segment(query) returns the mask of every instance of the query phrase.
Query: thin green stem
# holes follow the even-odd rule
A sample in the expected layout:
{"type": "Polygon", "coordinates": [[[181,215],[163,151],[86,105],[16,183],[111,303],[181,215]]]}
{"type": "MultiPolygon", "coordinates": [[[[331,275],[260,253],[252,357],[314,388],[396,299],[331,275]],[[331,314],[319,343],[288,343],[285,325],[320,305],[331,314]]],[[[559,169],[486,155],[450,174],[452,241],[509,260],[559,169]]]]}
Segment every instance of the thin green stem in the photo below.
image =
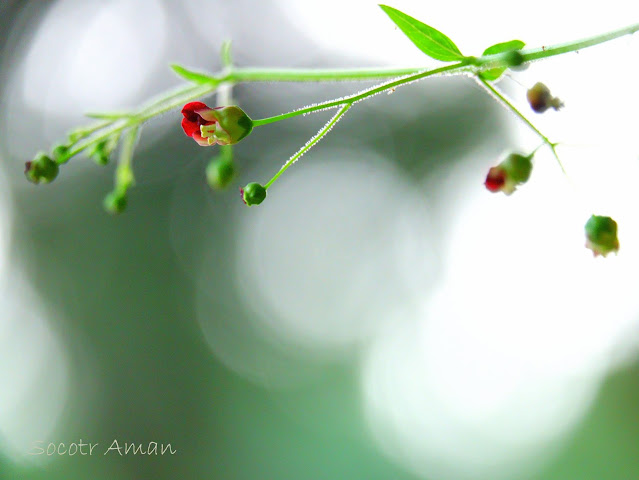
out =
{"type": "Polygon", "coordinates": [[[339,106],[345,103],[354,103],[384,91],[431,76],[457,71],[468,66],[468,62],[464,61],[431,70],[423,71],[414,74],[390,81],[361,92],[335,100],[324,102],[299,109],[294,111],[279,115],[262,119],[254,120],[253,125],[255,127],[264,125],[329,108],[339,106]]]}
{"type": "Polygon", "coordinates": [[[639,30],[639,23],[613,31],[580,40],[544,47],[522,51],[524,61],[530,61],[563,54],[580,50],[610,41],[626,35],[633,34],[639,30]]]}
{"type": "Polygon", "coordinates": [[[117,168],[115,174],[115,187],[118,192],[124,195],[130,187],[134,184],[134,176],[132,166],[133,155],[138,136],[140,130],[139,126],[134,126],[127,132],[124,138],[117,168]]]}
{"type": "Polygon", "coordinates": [[[477,75],[478,81],[496,97],[506,107],[510,110],[517,116],[532,130],[541,138],[544,143],[548,145],[551,150],[564,174],[567,174],[565,169],[556,151],[556,143],[551,142],[548,137],[543,134],[540,130],[536,128],[534,124],[525,116],[507,99],[495,88],[487,81],[477,75]]]}
{"type": "Polygon", "coordinates": [[[337,122],[350,108],[353,102],[347,102],[342,107],[326,124],[309,142],[290,158],[274,176],[268,182],[265,186],[266,190],[294,163],[305,153],[309,150],[324,136],[328,133],[337,122]]]}
{"type": "Polygon", "coordinates": [[[238,68],[229,72],[225,78],[219,80],[230,81],[237,83],[250,82],[315,82],[338,81],[360,81],[380,79],[409,75],[423,71],[425,68],[406,68],[394,69],[382,68],[364,69],[366,68],[344,70],[330,69],[274,69],[266,68],[262,69],[252,68],[238,68]]]}
{"type": "MultiPolygon", "coordinates": [[[[208,94],[215,90],[217,86],[205,85],[188,85],[188,88],[182,88],[165,96],[161,97],[153,103],[142,107],[136,112],[123,119],[109,122],[100,133],[87,140],[76,145],[69,153],[69,158],[83,151],[90,146],[108,138],[114,133],[118,133],[130,127],[140,125],[150,119],[184,104],[208,94]]],[[[93,131],[97,132],[98,128],[93,131]]]]}
{"type": "MultiPolygon", "coordinates": [[[[202,84],[190,84],[168,92],[150,101],[134,112],[123,114],[121,118],[114,118],[77,131],[76,136],[72,138],[72,147],[69,153],[69,158],[83,151],[90,146],[128,128],[140,125],[148,120],[188,102],[215,92],[221,83],[232,85],[247,82],[312,82],[335,81],[360,81],[401,77],[364,92],[269,118],[257,120],[254,126],[259,126],[327,108],[336,107],[346,103],[353,103],[385,90],[440,73],[459,73],[472,68],[479,71],[500,66],[507,66],[504,54],[479,57],[470,57],[460,62],[428,71],[412,68],[388,69],[321,69],[317,70],[299,69],[281,69],[235,68],[227,64],[222,71],[214,75],[200,75],[202,84]]],[[[599,44],[639,31],[639,23],[618,30],[577,41],[522,51],[523,60],[527,62],[584,49],[599,44]]],[[[555,146],[550,142],[519,112],[514,109],[515,112],[548,143],[557,159],[555,146]]],[[[229,63],[230,57],[227,51],[223,55],[229,63]]],[[[488,83],[482,82],[490,90],[494,90],[488,83]]],[[[497,92],[492,92],[499,98],[506,102],[497,92]]],[[[505,103],[509,108],[513,108],[509,103],[505,103]]]]}

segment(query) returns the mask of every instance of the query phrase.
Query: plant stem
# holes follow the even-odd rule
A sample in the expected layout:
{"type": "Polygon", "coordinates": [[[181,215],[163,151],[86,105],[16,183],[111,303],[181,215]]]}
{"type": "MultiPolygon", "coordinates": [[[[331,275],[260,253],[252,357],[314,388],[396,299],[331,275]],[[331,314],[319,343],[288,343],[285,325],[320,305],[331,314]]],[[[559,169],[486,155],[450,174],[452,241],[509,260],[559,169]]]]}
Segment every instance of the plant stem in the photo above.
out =
{"type": "Polygon", "coordinates": [[[623,36],[633,34],[639,30],[639,24],[635,24],[614,31],[580,40],[559,44],[552,46],[522,51],[524,61],[530,61],[563,54],[580,50],[616,39],[623,36]]]}
{"type": "Polygon", "coordinates": [[[248,82],[313,82],[336,81],[359,81],[389,78],[413,74],[424,70],[424,68],[411,68],[389,69],[380,68],[339,70],[333,69],[261,69],[239,68],[230,71],[223,80],[237,83],[248,82]]]}
{"type": "MultiPolygon", "coordinates": [[[[411,68],[390,69],[386,68],[360,69],[285,69],[235,68],[227,65],[222,71],[215,75],[201,75],[204,81],[197,85],[190,84],[170,91],[150,101],[136,111],[122,114],[121,118],[114,118],[79,131],[81,136],[72,142],[69,158],[83,151],[88,147],[128,128],[140,125],[153,118],[184,104],[215,92],[222,83],[231,85],[247,82],[311,82],[334,81],[363,81],[377,79],[392,79],[402,77],[357,94],[307,107],[277,116],[256,120],[253,126],[259,126],[347,103],[351,104],[385,90],[441,73],[460,73],[474,68],[477,72],[498,66],[507,66],[503,53],[479,57],[469,57],[459,62],[431,70],[411,68]]],[[[599,44],[639,31],[639,23],[618,30],[581,40],[535,49],[521,51],[524,61],[527,62],[584,49],[599,44]]],[[[556,158],[555,146],[499,94],[495,91],[493,93],[499,98],[543,138],[552,150],[556,158]]],[[[487,82],[482,82],[490,91],[494,90],[487,82]]]]}
{"type": "Polygon", "coordinates": [[[118,165],[115,172],[115,185],[116,191],[120,194],[125,194],[135,181],[132,166],[133,156],[135,145],[137,141],[140,129],[140,126],[134,126],[128,130],[125,136],[121,150],[118,165]]]}
{"type": "Polygon", "coordinates": [[[546,136],[540,131],[507,99],[495,88],[487,81],[477,75],[478,81],[496,97],[502,104],[516,115],[531,129],[541,138],[544,143],[548,145],[557,161],[564,174],[566,174],[566,171],[556,151],[556,143],[551,142],[547,136],[546,136]]]}
{"type": "Polygon", "coordinates": [[[423,71],[397,79],[390,81],[361,92],[335,100],[324,102],[299,109],[294,111],[279,115],[262,119],[254,120],[254,127],[260,126],[305,114],[341,105],[347,102],[354,103],[381,92],[390,89],[428,77],[459,70],[464,67],[468,67],[468,62],[464,61],[431,70],[423,71]]]}
{"type": "Polygon", "coordinates": [[[279,177],[282,174],[305,153],[313,147],[322,137],[328,133],[337,122],[350,108],[353,102],[348,102],[342,106],[342,107],[310,141],[289,159],[275,175],[268,182],[265,186],[267,190],[279,177]]]}
{"type": "Polygon", "coordinates": [[[113,134],[121,132],[127,128],[139,125],[150,119],[184,104],[211,93],[218,87],[210,85],[188,85],[161,97],[145,106],[141,107],[138,111],[119,120],[114,120],[109,122],[104,126],[99,128],[104,128],[99,134],[75,146],[69,153],[69,157],[76,155],[92,145],[106,139],[113,134]]]}

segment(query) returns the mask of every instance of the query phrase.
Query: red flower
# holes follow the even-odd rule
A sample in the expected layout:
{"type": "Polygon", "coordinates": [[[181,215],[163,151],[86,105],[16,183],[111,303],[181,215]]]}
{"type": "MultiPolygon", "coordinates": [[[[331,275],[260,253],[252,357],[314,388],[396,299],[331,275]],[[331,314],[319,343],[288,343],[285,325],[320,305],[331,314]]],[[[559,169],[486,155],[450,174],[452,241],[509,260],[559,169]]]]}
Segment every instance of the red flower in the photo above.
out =
{"type": "Polygon", "coordinates": [[[506,182],[506,171],[498,166],[490,168],[490,169],[485,181],[485,185],[488,190],[492,192],[497,192],[502,190],[506,182]]]}
{"type": "Polygon", "coordinates": [[[253,125],[252,121],[238,106],[233,106],[210,108],[202,102],[192,102],[185,105],[182,110],[183,118],[182,127],[186,135],[192,137],[200,146],[207,146],[216,144],[223,145],[235,144],[251,132],[253,125]]]}

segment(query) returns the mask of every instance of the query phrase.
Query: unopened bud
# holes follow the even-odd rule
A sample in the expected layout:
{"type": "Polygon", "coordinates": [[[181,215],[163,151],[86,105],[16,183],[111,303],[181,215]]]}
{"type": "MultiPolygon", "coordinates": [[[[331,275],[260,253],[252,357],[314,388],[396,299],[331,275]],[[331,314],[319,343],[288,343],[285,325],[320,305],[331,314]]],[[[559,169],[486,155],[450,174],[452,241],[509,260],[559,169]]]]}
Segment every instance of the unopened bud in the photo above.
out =
{"type": "Polygon", "coordinates": [[[69,158],[69,147],[63,144],[59,144],[53,148],[52,153],[54,159],[55,159],[56,163],[61,164],[66,162],[69,158]]]}
{"type": "Polygon", "coordinates": [[[115,215],[121,213],[126,209],[127,203],[127,198],[126,194],[118,191],[113,191],[106,195],[104,199],[103,205],[106,211],[111,214],[115,215]]]}
{"type": "Polygon", "coordinates": [[[524,58],[522,53],[518,50],[512,50],[504,54],[504,59],[509,67],[521,67],[524,62],[524,58]]]}
{"type": "Polygon", "coordinates": [[[608,253],[612,252],[616,253],[619,249],[619,241],[617,235],[617,223],[610,217],[592,215],[585,226],[586,240],[586,247],[593,251],[594,256],[601,255],[605,257],[608,253]]]}
{"type": "Polygon", "coordinates": [[[109,147],[109,143],[106,139],[97,143],[94,147],[89,155],[94,161],[97,165],[107,165],[109,161],[109,156],[110,152],[108,148],[109,147]]]}
{"type": "Polygon", "coordinates": [[[254,182],[248,184],[243,188],[240,189],[241,195],[244,202],[247,206],[260,205],[266,197],[267,193],[265,187],[258,183],[254,182]]]}
{"type": "Polygon", "coordinates": [[[512,194],[518,186],[527,182],[531,174],[532,168],[532,155],[526,157],[519,154],[512,153],[503,161],[495,167],[490,168],[484,184],[488,190],[494,193],[501,191],[507,195],[512,194]]]}
{"type": "Polygon", "coordinates": [[[538,82],[531,88],[527,92],[527,99],[533,111],[541,114],[550,108],[557,110],[564,106],[560,99],[552,96],[548,87],[542,83],[538,82]]]}
{"type": "MultiPolygon", "coordinates": [[[[230,159],[221,156],[211,160],[206,169],[206,174],[208,183],[213,189],[220,190],[225,189],[232,181],[236,174],[236,170],[234,162],[230,159]]],[[[227,149],[232,147],[223,147],[227,149]]]]}
{"type": "Polygon", "coordinates": [[[57,176],[59,172],[59,165],[52,159],[44,153],[40,153],[31,161],[27,161],[25,164],[25,175],[28,180],[35,184],[44,183],[48,183],[54,180],[57,176]]]}

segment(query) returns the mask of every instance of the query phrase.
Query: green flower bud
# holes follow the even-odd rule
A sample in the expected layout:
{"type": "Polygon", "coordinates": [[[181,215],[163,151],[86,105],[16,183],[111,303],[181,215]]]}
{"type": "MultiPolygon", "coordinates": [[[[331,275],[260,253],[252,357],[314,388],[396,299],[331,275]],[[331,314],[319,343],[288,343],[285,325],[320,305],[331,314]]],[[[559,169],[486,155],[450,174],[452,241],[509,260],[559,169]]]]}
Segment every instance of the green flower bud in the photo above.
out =
{"type": "Polygon", "coordinates": [[[527,182],[530,177],[533,168],[532,157],[525,157],[519,154],[514,153],[509,155],[503,163],[504,166],[513,182],[520,184],[527,182]]]}
{"type": "Polygon", "coordinates": [[[121,192],[113,191],[106,195],[104,199],[103,205],[106,211],[111,214],[115,215],[121,213],[126,209],[127,203],[127,198],[126,194],[121,192]]]}
{"type": "Polygon", "coordinates": [[[69,158],[68,154],[69,150],[70,150],[68,146],[63,144],[60,144],[53,148],[52,153],[53,157],[58,164],[65,163],[69,158]]]}
{"type": "Polygon", "coordinates": [[[592,215],[585,225],[586,241],[586,247],[593,251],[594,257],[601,255],[605,257],[608,253],[613,252],[617,253],[619,249],[619,241],[617,235],[617,224],[612,218],[605,216],[600,216],[592,215]]]}
{"type": "Polygon", "coordinates": [[[59,172],[59,165],[47,155],[41,152],[31,161],[27,161],[25,164],[25,175],[28,180],[35,184],[44,183],[48,183],[54,180],[57,176],[59,172]]]}
{"type": "Polygon", "coordinates": [[[509,67],[517,67],[521,66],[524,62],[524,58],[522,53],[518,50],[512,50],[504,54],[504,59],[509,67]]]}
{"type": "MultiPolygon", "coordinates": [[[[234,162],[228,158],[218,157],[211,160],[206,169],[206,174],[208,183],[213,189],[220,190],[225,189],[232,181],[236,174],[236,170],[234,162]]],[[[232,147],[224,147],[228,149],[232,147]]]]}
{"type": "Polygon", "coordinates": [[[538,113],[542,113],[551,108],[558,111],[563,105],[560,99],[552,96],[550,91],[547,86],[539,82],[527,91],[527,99],[533,111],[538,113]]]}
{"type": "Polygon", "coordinates": [[[507,195],[512,194],[518,186],[528,181],[533,167],[532,160],[533,155],[528,156],[512,153],[503,161],[498,165],[490,169],[485,181],[485,185],[488,190],[492,192],[503,192],[507,195]]]}
{"type": "Polygon", "coordinates": [[[267,193],[265,187],[258,183],[254,182],[246,185],[243,189],[241,187],[240,191],[244,202],[247,206],[260,205],[266,197],[267,193]]]}
{"type": "Polygon", "coordinates": [[[108,140],[104,140],[97,143],[94,147],[89,155],[94,161],[97,165],[107,165],[109,161],[109,157],[110,151],[108,150],[109,144],[108,140]]]}

